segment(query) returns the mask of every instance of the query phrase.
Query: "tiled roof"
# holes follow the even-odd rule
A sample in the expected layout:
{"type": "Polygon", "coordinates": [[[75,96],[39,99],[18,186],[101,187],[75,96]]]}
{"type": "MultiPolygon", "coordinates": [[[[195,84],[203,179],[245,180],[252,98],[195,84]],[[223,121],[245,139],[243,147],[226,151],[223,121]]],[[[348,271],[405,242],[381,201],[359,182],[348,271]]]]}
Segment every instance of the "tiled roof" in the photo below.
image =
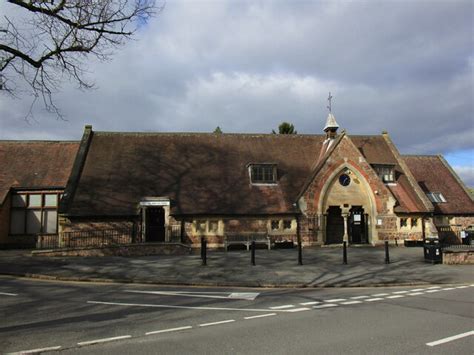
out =
{"type": "Polygon", "coordinates": [[[373,165],[380,164],[393,165],[395,172],[395,185],[386,185],[398,202],[394,210],[401,213],[420,212],[427,212],[428,210],[421,199],[416,190],[416,186],[411,185],[409,177],[410,171],[405,171],[403,162],[400,162],[397,157],[398,153],[395,148],[392,149],[384,136],[351,136],[349,137],[366,159],[368,163],[373,165]]]}
{"type": "Polygon", "coordinates": [[[474,203],[472,199],[465,189],[464,185],[447,163],[441,156],[423,156],[419,155],[409,156],[403,157],[422,189],[425,193],[432,192],[442,193],[447,201],[446,203],[433,203],[435,209],[435,213],[450,214],[474,214],[474,203]]]}
{"type": "Polygon", "coordinates": [[[65,187],[69,176],[71,167],[75,157],[79,144],[78,142],[36,141],[0,141],[0,164],[1,168],[0,181],[0,202],[1,204],[11,187],[22,188],[36,188],[59,187],[65,187]]]}
{"type": "Polygon", "coordinates": [[[323,136],[308,135],[216,134],[154,133],[117,133],[93,132],[86,160],[72,200],[65,212],[71,215],[136,215],[140,199],[147,197],[169,197],[172,202],[172,214],[213,214],[217,215],[236,214],[265,214],[294,213],[296,196],[310,174],[318,155],[323,136]],[[278,168],[278,184],[273,186],[257,186],[249,183],[248,163],[276,163],[278,168]]]}

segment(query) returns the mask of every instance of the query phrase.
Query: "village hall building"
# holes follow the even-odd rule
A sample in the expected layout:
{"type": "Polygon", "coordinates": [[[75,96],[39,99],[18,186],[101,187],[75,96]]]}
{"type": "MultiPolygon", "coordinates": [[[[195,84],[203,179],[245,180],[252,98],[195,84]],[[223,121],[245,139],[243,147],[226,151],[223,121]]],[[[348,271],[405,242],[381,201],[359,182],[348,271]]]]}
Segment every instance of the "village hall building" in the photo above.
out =
{"type": "Polygon", "coordinates": [[[459,242],[459,231],[474,223],[474,202],[463,183],[441,155],[401,155],[386,132],[379,135],[352,135],[340,130],[334,115],[330,111],[321,135],[291,134],[143,133],[99,132],[86,125],[81,142],[57,141],[0,141],[0,247],[41,247],[43,241],[55,242],[57,246],[74,246],[69,239],[86,235],[110,235],[118,242],[162,243],[177,242],[197,247],[202,237],[206,238],[210,248],[223,248],[235,238],[257,238],[268,240],[270,246],[295,240],[299,236],[304,247],[336,245],[346,241],[350,245],[412,242],[435,236],[449,238],[451,243],[459,242]]]}

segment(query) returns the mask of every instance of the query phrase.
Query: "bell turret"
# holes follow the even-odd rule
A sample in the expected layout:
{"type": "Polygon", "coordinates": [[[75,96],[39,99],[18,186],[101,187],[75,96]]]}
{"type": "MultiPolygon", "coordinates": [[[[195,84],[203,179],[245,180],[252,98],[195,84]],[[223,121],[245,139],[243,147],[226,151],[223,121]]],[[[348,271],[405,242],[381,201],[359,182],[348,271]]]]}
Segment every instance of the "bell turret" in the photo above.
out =
{"type": "Polygon", "coordinates": [[[337,134],[337,130],[339,127],[338,123],[336,121],[335,117],[332,113],[332,101],[331,103],[332,98],[331,94],[329,91],[328,102],[329,103],[327,107],[329,111],[328,118],[327,116],[326,124],[324,128],[324,132],[326,132],[327,138],[335,138],[337,134]]]}

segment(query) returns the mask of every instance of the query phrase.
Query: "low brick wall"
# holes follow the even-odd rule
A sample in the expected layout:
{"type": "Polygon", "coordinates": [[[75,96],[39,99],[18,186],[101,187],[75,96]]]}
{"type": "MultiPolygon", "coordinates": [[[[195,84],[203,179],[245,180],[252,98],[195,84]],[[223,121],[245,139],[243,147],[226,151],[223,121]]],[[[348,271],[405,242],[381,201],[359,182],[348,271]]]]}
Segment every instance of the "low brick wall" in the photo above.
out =
{"type": "Polygon", "coordinates": [[[474,250],[444,250],[443,253],[443,264],[451,265],[460,264],[470,265],[474,265],[474,250]]]}
{"type": "Polygon", "coordinates": [[[65,249],[33,251],[32,256],[39,256],[64,257],[71,256],[88,257],[95,256],[122,256],[126,257],[156,255],[186,255],[191,253],[191,249],[190,246],[178,243],[148,243],[146,244],[131,244],[98,248],[93,247],[77,249],[78,248],[70,249],[65,249]]]}

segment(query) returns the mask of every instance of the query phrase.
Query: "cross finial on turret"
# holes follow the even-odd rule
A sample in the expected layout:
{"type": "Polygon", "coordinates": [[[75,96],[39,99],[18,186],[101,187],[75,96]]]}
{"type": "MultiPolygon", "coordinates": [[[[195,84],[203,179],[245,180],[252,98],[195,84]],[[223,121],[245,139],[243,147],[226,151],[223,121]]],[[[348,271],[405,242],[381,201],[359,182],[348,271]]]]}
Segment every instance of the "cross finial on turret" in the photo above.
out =
{"type": "Polygon", "coordinates": [[[328,99],[328,105],[327,107],[330,113],[332,112],[332,104],[331,99],[332,101],[333,95],[332,97],[330,91],[329,94],[327,101],[328,99]]]}

